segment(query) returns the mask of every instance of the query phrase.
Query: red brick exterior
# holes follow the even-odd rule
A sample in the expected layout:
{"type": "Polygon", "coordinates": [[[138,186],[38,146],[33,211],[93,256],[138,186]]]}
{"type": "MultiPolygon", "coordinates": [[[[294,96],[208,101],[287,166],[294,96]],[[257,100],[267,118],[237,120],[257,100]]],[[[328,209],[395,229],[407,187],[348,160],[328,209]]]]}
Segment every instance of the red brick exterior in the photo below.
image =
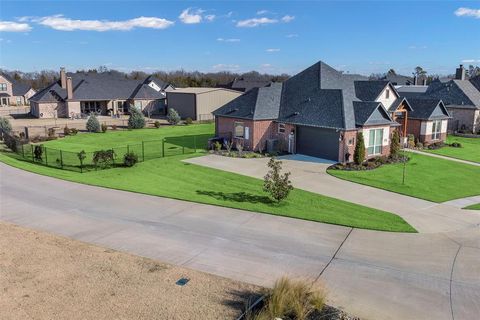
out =
{"type": "Polygon", "coordinates": [[[428,145],[437,142],[445,142],[447,138],[447,133],[441,133],[440,135],[440,139],[438,140],[434,140],[431,138],[431,134],[429,135],[420,135],[419,137],[419,141],[423,143],[424,145],[428,145]]]}
{"type": "MultiPolygon", "coordinates": [[[[291,132],[295,132],[296,126],[289,124],[285,124],[285,129],[283,133],[278,132],[279,123],[271,120],[248,120],[236,118],[222,117],[216,117],[216,136],[232,139],[236,142],[242,142],[244,146],[245,150],[265,150],[267,139],[279,139],[279,149],[282,151],[288,151],[288,137],[291,132]],[[234,122],[242,122],[244,126],[249,128],[249,139],[244,139],[234,138],[234,122]]],[[[341,138],[339,147],[338,162],[352,162],[356,143],[356,137],[358,130],[341,131],[341,138]],[[348,153],[350,155],[347,160],[345,155],[348,153]]],[[[390,144],[382,147],[381,156],[387,156],[390,154],[390,144]]],[[[382,126],[363,127],[362,130],[367,130],[382,126]]],[[[390,135],[392,134],[394,127],[390,127],[390,135]]],[[[367,155],[367,158],[372,157],[367,155]]]]}
{"type": "Polygon", "coordinates": [[[421,128],[422,124],[424,121],[417,119],[410,119],[408,123],[407,133],[409,134],[413,134],[418,141],[426,145],[431,144],[435,142],[442,141],[446,141],[447,135],[447,133],[441,133],[440,139],[438,140],[432,140],[431,135],[432,134],[425,135],[421,135],[421,128]]]}

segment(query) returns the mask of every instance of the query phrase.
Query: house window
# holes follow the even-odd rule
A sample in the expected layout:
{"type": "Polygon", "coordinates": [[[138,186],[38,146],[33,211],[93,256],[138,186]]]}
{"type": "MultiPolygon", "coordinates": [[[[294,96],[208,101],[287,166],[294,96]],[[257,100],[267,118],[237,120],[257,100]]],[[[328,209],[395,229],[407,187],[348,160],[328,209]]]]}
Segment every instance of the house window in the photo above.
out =
{"type": "Polygon", "coordinates": [[[7,84],[5,83],[0,83],[0,91],[7,91],[7,84]]]}
{"type": "Polygon", "coordinates": [[[441,120],[434,120],[432,124],[432,140],[439,140],[441,136],[441,120]]]}
{"type": "Polygon", "coordinates": [[[142,101],[135,101],[135,107],[140,110],[142,109],[142,101]]]}
{"type": "Polygon", "coordinates": [[[355,138],[350,138],[348,141],[348,146],[353,146],[355,143],[355,138]]]}
{"type": "Polygon", "coordinates": [[[239,138],[244,138],[245,133],[245,129],[244,124],[243,122],[235,122],[234,125],[234,137],[239,138]]]}
{"type": "Polygon", "coordinates": [[[127,111],[126,108],[126,103],[123,101],[117,101],[117,112],[119,113],[123,113],[127,111]]]}
{"type": "Polygon", "coordinates": [[[17,97],[16,100],[16,105],[22,105],[22,98],[21,97],[17,97]]]}
{"type": "Polygon", "coordinates": [[[278,133],[285,133],[285,124],[283,123],[278,123],[278,133]]]}
{"type": "Polygon", "coordinates": [[[386,91],[386,99],[389,99],[390,95],[390,91],[388,88],[386,91]]]}
{"type": "Polygon", "coordinates": [[[383,133],[383,129],[373,129],[369,130],[369,135],[368,154],[370,155],[374,155],[381,154],[382,149],[383,133]]]}

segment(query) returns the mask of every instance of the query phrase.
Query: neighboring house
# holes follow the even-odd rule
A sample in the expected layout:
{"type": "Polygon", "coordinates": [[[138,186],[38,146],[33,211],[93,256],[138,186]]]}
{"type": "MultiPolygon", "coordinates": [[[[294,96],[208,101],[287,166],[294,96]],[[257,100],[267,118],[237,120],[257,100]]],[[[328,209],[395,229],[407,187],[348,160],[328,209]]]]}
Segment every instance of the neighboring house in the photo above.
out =
{"type": "Polygon", "coordinates": [[[388,75],[384,76],[381,80],[389,81],[392,85],[397,86],[418,86],[416,85],[425,86],[427,83],[427,78],[424,74],[419,77],[415,76],[412,77],[394,74],[386,74],[388,75]]]}
{"type": "Polygon", "coordinates": [[[167,108],[176,110],[182,119],[189,118],[193,120],[213,120],[212,112],[221,106],[242,95],[242,93],[237,91],[223,88],[191,87],[189,88],[178,88],[172,91],[167,92],[167,108]]]}
{"type": "Polygon", "coordinates": [[[452,118],[449,122],[448,130],[451,132],[459,131],[480,132],[480,91],[476,86],[478,81],[474,78],[471,80],[466,80],[466,71],[461,64],[456,73],[456,78],[445,83],[438,80],[433,81],[428,88],[425,94],[427,97],[431,97],[441,99],[444,103],[452,118]]]}
{"type": "Polygon", "coordinates": [[[233,139],[237,143],[243,144],[246,149],[257,150],[274,149],[275,144],[282,151],[298,153],[343,162],[352,161],[358,131],[363,133],[367,157],[389,155],[391,134],[400,124],[394,121],[387,110],[399,97],[394,88],[388,81],[370,81],[365,77],[357,75],[343,74],[322,62],[318,62],[282,83],[260,88],[255,88],[213,112],[215,116],[217,136],[233,139]]]}
{"type": "MultiPolygon", "coordinates": [[[[447,137],[447,127],[450,116],[443,102],[439,99],[427,98],[409,98],[407,102],[411,108],[408,114],[407,134],[413,134],[417,141],[427,145],[437,142],[444,142],[447,137]]],[[[403,117],[403,115],[399,115],[399,119],[403,117]]]]}
{"type": "Polygon", "coordinates": [[[133,106],[143,111],[147,114],[165,113],[166,92],[174,89],[169,85],[158,79],[151,77],[141,80],[128,79],[121,75],[106,73],[86,73],[82,72],[68,73],[61,67],[60,79],[43,89],[30,98],[31,114],[39,118],[70,117],[78,117],[82,114],[87,114],[94,112],[104,115],[112,114],[117,115],[128,113],[129,108],[133,106]]]}
{"type": "Polygon", "coordinates": [[[37,92],[28,85],[15,80],[6,74],[0,72],[0,106],[24,106],[29,105],[29,99],[37,92]]]}
{"type": "Polygon", "coordinates": [[[223,87],[238,91],[245,92],[249,91],[255,88],[265,87],[271,83],[272,82],[268,80],[264,80],[252,77],[238,77],[240,78],[236,78],[231,82],[225,86],[223,87]]]}

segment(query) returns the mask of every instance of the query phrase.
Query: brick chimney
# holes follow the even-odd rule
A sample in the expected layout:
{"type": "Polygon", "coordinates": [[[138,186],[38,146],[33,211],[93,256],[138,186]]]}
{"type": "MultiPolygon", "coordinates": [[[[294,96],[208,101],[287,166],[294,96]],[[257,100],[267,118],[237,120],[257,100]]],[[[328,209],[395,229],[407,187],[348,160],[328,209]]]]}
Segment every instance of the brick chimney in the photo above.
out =
{"type": "Polygon", "coordinates": [[[466,71],[462,64],[461,66],[460,64],[459,68],[456,69],[456,74],[455,79],[460,80],[465,80],[466,76],[466,71]]]}
{"type": "Polygon", "coordinates": [[[73,98],[73,90],[72,79],[71,77],[67,77],[66,80],[67,99],[69,100],[73,98]]]}
{"type": "Polygon", "coordinates": [[[64,90],[66,87],[66,77],[65,68],[63,67],[60,68],[60,74],[61,86],[64,90]]]}

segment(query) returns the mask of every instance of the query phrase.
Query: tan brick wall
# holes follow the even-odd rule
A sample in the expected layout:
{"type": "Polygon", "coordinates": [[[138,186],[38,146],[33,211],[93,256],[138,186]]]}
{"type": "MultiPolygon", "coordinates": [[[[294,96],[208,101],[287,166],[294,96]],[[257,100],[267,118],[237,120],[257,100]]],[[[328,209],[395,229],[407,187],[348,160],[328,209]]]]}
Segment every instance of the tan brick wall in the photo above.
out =
{"type": "Polygon", "coordinates": [[[447,108],[449,112],[452,117],[449,121],[448,131],[450,132],[458,130],[465,130],[470,132],[474,132],[480,130],[480,111],[474,109],[447,108]]]}
{"type": "Polygon", "coordinates": [[[44,103],[31,102],[31,111],[32,115],[38,118],[51,118],[60,117],[59,113],[58,111],[62,112],[65,108],[64,103],[60,102],[44,103]]]}
{"type": "Polygon", "coordinates": [[[10,96],[12,96],[13,95],[12,90],[13,90],[12,88],[12,84],[5,78],[1,75],[0,76],[0,83],[5,83],[7,86],[7,90],[5,91],[1,91],[2,93],[6,93],[10,96]]]}

